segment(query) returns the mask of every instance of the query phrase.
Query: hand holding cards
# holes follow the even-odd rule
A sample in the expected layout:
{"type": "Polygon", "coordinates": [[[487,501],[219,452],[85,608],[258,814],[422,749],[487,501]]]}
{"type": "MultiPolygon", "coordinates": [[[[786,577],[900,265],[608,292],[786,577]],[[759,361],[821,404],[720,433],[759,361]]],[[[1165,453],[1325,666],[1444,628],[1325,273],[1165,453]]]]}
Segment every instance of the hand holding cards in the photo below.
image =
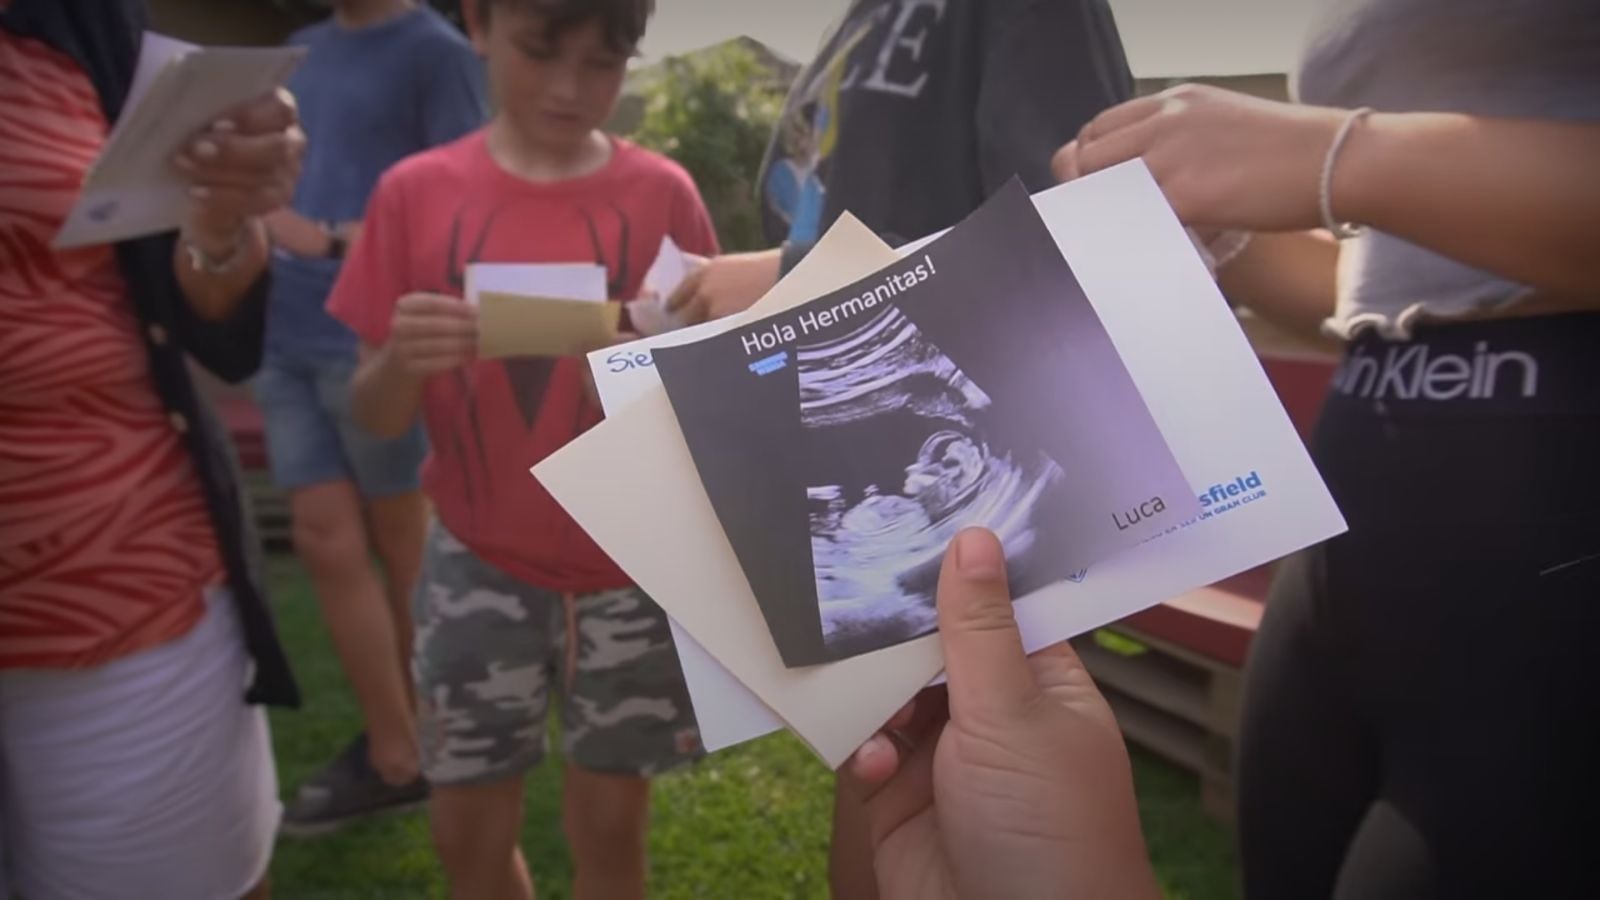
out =
{"type": "Polygon", "coordinates": [[[226,113],[281,86],[304,56],[304,48],[264,48],[198,47],[155,34],[145,34],[134,79],[124,109],[53,244],[63,248],[118,241],[175,229],[182,223],[189,204],[189,179],[172,163],[182,144],[226,113]]]}
{"type": "Polygon", "coordinates": [[[654,352],[671,401],[653,387],[535,469],[547,489],[635,580],[726,669],[728,682],[691,684],[697,715],[729,732],[760,733],[762,717],[733,702],[747,687],[832,766],[840,763],[941,667],[937,640],[928,635],[932,583],[949,534],[966,525],[986,525],[1004,539],[1025,645],[1036,650],[1330,536],[1342,522],[1224,301],[1145,168],[1136,162],[1028,198],[1012,187],[960,226],[856,283],[772,318],[740,317],[711,337],[654,352]],[[1243,474],[1262,486],[1245,502],[1199,512],[1196,494],[1243,474]]]}

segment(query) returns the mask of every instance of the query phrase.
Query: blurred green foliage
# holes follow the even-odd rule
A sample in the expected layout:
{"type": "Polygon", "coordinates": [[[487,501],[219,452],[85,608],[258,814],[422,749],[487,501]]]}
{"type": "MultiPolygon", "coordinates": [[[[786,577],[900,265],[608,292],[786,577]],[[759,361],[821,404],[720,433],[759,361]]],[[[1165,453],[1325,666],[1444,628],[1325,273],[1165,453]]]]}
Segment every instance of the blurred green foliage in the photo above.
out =
{"type": "Polygon", "coordinates": [[[787,91],[787,76],[762,60],[748,45],[735,40],[685,57],[671,57],[639,75],[634,86],[644,103],[642,117],[630,136],[638,143],[676,160],[693,175],[716,225],[725,252],[758,249],[765,246],[756,187],[761,163],[787,91]]]}

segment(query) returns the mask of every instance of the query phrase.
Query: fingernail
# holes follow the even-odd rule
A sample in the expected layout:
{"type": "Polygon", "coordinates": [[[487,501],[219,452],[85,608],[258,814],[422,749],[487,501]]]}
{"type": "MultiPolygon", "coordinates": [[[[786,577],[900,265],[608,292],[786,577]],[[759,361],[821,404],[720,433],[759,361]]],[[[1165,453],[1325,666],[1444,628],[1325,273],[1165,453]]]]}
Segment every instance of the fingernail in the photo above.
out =
{"type": "Polygon", "coordinates": [[[213,131],[224,133],[229,133],[237,131],[237,125],[231,119],[222,119],[215,122],[212,126],[213,131]]]}
{"type": "Polygon", "coordinates": [[[194,154],[203,159],[211,159],[216,157],[219,153],[219,146],[213,142],[206,140],[200,140],[194,146],[194,154]]]}
{"type": "Polygon", "coordinates": [[[892,740],[881,734],[876,734],[862,745],[855,754],[857,766],[869,767],[873,759],[896,752],[892,740]]]}
{"type": "Polygon", "coordinates": [[[954,550],[956,568],[963,576],[976,580],[987,580],[999,578],[1004,574],[1005,566],[1003,551],[997,538],[991,533],[982,529],[967,529],[956,536],[954,550]]]}

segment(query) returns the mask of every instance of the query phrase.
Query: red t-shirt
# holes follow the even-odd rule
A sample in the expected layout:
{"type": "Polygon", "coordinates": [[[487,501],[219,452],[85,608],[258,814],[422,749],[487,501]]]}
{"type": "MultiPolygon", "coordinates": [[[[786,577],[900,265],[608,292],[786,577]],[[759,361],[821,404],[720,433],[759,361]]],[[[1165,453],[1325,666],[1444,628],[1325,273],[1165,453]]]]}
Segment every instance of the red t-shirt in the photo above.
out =
{"type": "MultiPolygon", "coordinates": [[[[598,262],[606,266],[612,299],[633,299],[665,235],[687,251],[709,255],[718,249],[712,225],[691,177],[673,161],[616,138],[609,163],[591,175],[556,183],[532,183],[505,172],[488,154],[486,130],[402,161],[382,177],[370,202],[361,237],[347,259],[327,306],[330,313],[353,329],[368,346],[387,343],[394,305],[403,294],[425,291],[461,297],[468,263],[598,262]]],[[[481,362],[428,380],[422,411],[432,450],[423,470],[423,484],[443,525],[479,557],[527,583],[553,590],[582,593],[627,586],[630,580],[570,518],[529,473],[531,467],[600,421],[601,412],[582,391],[582,359],[529,358],[481,362]]]]}

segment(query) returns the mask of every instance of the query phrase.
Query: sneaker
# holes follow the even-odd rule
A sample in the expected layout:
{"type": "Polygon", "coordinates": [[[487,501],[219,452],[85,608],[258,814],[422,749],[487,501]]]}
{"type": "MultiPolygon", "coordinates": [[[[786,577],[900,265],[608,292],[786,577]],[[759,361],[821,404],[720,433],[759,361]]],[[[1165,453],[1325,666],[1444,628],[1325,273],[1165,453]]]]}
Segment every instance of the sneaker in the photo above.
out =
{"type": "Polygon", "coordinates": [[[288,837],[313,837],[331,833],[357,820],[375,815],[413,810],[425,804],[429,791],[428,783],[421,777],[406,785],[396,786],[384,782],[370,766],[367,737],[363,731],[331,762],[300,786],[294,799],[288,804],[280,831],[288,837]]]}

